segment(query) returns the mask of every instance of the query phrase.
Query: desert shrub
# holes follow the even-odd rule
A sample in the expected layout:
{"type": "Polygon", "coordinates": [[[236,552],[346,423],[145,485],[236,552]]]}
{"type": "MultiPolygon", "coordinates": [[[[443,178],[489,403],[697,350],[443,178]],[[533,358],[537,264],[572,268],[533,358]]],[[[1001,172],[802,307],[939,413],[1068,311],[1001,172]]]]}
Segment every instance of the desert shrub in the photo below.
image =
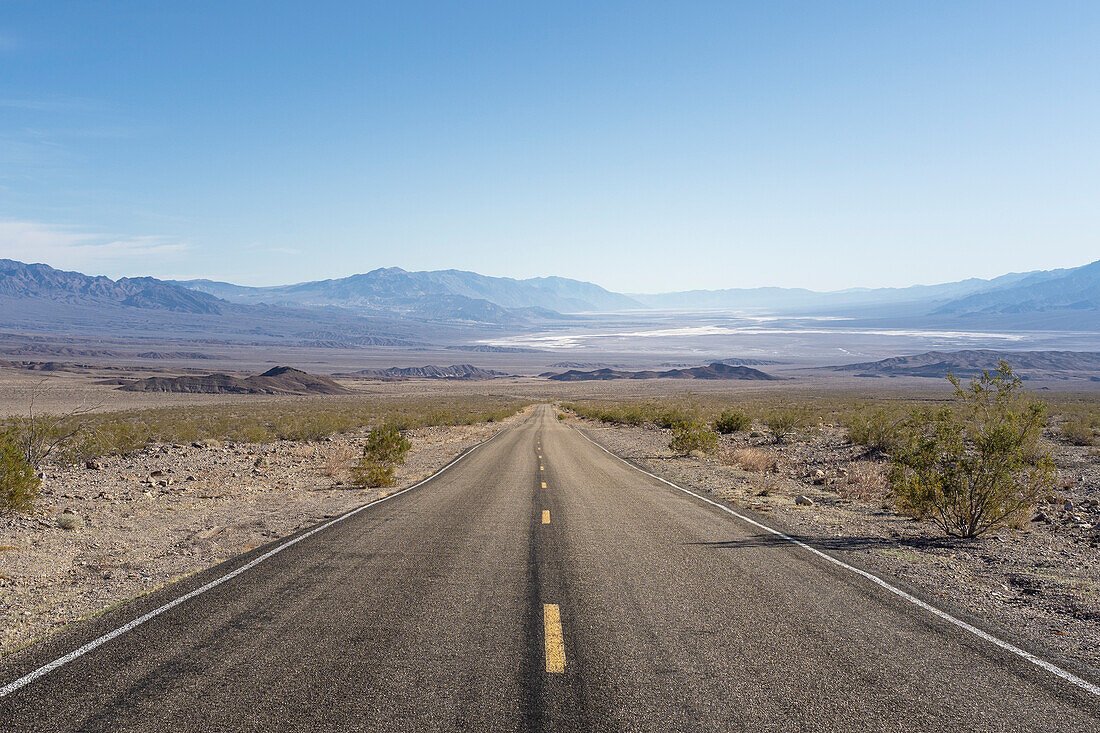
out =
{"type": "Polygon", "coordinates": [[[698,421],[682,421],[672,426],[673,436],[669,445],[670,449],[677,453],[686,454],[696,450],[706,453],[712,452],[716,449],[718,441],[718,435],[710,430],[705,423],[698,421]]]}
{"type": "Polygon", "coordinates": [[[0,513],[15,511],[29,511],[38,495],[40,481],[36,474],[34,466],[28,461],[15,433],[11,428],[0,433],[0,513]]]}
{"type": "Polygon", "coordinates": [[[714,429],[721,434],[728,434],[750,430],[752,421],[749,415],[739,411],[729,410],[725,410],[714,420],[714,429]]]}
{"type": "Polygon", "coordinates": [[[778,461],[776,455],[773,451],[763,448],[750,447],[736,449],[729,454],[728,463],[747,471],[762,473],[775,470],[778,461]]]}
{"type": "Polygon", "coordinates": [[[781,443],[788,437],[805,428],[809,425],[809,414],[804,410],[797,408],[776,408],[765,413],[762,420],[774,443],[781,443]]]}
{"type": "Polygon", "coordinates": [[[1088,446],[1097,445],[1097,428],[1087,418],[1075,417],[1063,422],[1058,431],[1059,439],[1071,445],[1088,446]]]}
{"type": "Polygon", "coordinates": [[[407,452],[412,447],[410,442],[395,424],[385,424],[371,430],[365,443],[360,461],[351,471],[352,483],[363,488],[387,486],[393,484],[396,466],[403,463],[407,452]]]}
{"type": "Polygon", "coordinates": [[[973,537],[1016,520],[1053,482],[1053,463],[1041,444],[1040,434],[1045,422],[1045,404],[1021,391],[1023,384],[1004,361],[994,373],[985,372],[964,388],[957,378],[949,377],[955,389],[952,407],[915,410],[907,419],[892,461],[888,480],[900,510],[918,518],[930,517],[950,536],[973,537]]]}
{"type": "Polygon", "coordinates": [[[395,471],[396,467],[392,464],[385,464],[373,458],[364,455],[360,460],[350,471],[351,480],[354,485],[363,488],[373,488],[389,486],[395,482],[395,471]]]}
{"type": "Polygon", "coordinates": [[[897,443],[901,434],[901,425],[905,418],[905,414],[890,408],[879,408],[871,411],[864,410],[848,416],[845,422],[849,441],[855,445],[865,446],[872,452],[889,452],[897,443]]]}

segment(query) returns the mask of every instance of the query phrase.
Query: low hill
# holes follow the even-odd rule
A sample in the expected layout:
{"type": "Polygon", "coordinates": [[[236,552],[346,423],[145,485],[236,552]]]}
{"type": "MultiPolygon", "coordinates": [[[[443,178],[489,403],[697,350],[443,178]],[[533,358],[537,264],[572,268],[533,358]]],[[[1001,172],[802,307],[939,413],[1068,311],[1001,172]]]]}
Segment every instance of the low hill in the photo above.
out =
{"type": "Polygon", "coordinates": [[[413,379],[446,379],[475,381],[486,380],[508,375],[504,372],[483,369],[470,364],[459,364],[447,366],[426,365],[421,367],[391,367],[383,369],[366,369],[344,374],[338,376],[374,379],[385,381],[403,381],[413,379]]]}
{"type": "Polygon", "coordinates": [[[220,373],[198,376],[156,377],[127,381],[118,388],[124,391],[220,394],[314,395],[321,394],[327,395],[348,394],[353,392],[329,378],[311,374],[289,367],[276,367],[262,374],[242,378],[220,373]]]}
{"type": "Polygon", "coordinates": [[[677,379],[726,380],[774,380],[778,378],[756,369],[743,366],[732,366],[718,361],[705,366],[658,371],[654,370],[632,371],[622,371],[606,368],[589,371],[572,370],[549,376],[550,380],[571,382],[576,381],[613,380],[622,379],[656,379],[660,378],[677,379]]]}
{"type": "Polygon", "coordinates": [[[914,355],[893,357],[883,360],[830,367],[830,371],[845,372],[855,372],[857,376],[906,376],[944,378],[950,373],[962,377],[976,376],[984,370],[994,370],[1002,359],[1008,362],[1020,375],[1033,378],[1042,377],[1077,378],[1100,374],[1100,352],[1046,351],[1028,351],[1016,352],[989,350],[963,350],[952,352],[933,351],[914,355]]]}

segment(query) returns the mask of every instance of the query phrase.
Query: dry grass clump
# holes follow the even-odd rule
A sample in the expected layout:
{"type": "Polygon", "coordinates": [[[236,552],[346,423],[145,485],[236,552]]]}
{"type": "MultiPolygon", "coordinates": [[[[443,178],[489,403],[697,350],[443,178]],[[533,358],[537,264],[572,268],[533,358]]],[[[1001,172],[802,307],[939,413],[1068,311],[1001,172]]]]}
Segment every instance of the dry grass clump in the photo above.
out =
{"type": "Polygon", "coordinates": [[[329,451],[325,453],[322,473],[335,481],[347,481],[350,475],[350,470],[356,459],[357,454],[353,447],[347,444],[341,443],[336,445],[329,451]]]}
{"type": "Polygon", "coordinates": [[[885,500],[890,495],[887,477],[887,469],[885,465],[871,461],[855,461],[848,466],[846,481],[838,485],[838,492],[844,497],[857,499],[868,502],[885,500]]]}
{"type": "Polygon", "coordinates": [[[776,470],[778,465],[778,456],[774,451],[763,448],[751,447],[734,449],[724,457],[724,462],[750,472],[763,473],[776,470]]]}

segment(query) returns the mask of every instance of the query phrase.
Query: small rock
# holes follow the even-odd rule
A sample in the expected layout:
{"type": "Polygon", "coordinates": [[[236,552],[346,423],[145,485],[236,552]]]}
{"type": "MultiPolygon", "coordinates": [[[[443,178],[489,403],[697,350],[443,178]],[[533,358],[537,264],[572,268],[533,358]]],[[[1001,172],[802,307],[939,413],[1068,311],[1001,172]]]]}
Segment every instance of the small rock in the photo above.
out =
{"type": "Polygon", "coordinates": [[[75,530],[79,528],[83,525],[83,519],[78,515],[66,509],[58,518],[57,521],[58,526],[66,530],[75,530]]]}
{"type": "Polygon", "coordinates": [[[1068,512],[1073,510],[1075,506],[1073,502],[1069,500],[1066,500],[1063,505],[1064,510],[1068,512]]]}
{"type": "Polygon", "coordinates": [[[814,472],[813,477],[813,483],[817,485],[825,484],[826,478],[826,473],[822,470],[819,469],[814,472]]]}
{"type": "Polygon", "coordinates": [[[807,506],[813,506],[815,502],[809,497],[801,494],[796,497],[795,502],[796,505],[807,506]]]}
{"type": "Polygon", "coordinates": [[[85,467],[90,470],[103,470],[103,465],[97,460],[93,459],[86,462],[85,467]]]}
{"type": "Polygon", "coordinates": [[[150,477],[158,478],[165,475],[162,470],[154,470],[149,473],[150,477]]]}
{"type": "Polygon", "coordinates": [[[1040,511],[1030,520],[1033,522],[1048,522],[1049,518],[1046,513],[1040,511]]]}

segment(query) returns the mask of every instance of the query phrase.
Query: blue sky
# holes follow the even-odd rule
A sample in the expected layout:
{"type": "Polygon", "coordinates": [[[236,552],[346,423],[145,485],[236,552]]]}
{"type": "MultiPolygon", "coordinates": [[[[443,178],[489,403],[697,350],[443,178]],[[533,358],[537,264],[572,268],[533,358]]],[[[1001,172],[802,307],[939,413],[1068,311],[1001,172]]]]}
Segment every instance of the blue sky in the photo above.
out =
{"type": "Polygon", "coordinates": [[[342,276],[383,266],[423,269],[458,268],[506,276],[565,275],[628,291],[780,285],[824,289],[933,282],[1082,264],[1100,255],[1100,2],[667,2],[588,3],[462,2],[67,2],[0,0],[0,255],[111,276],[211,277],[254,285],[342,276]]]}

